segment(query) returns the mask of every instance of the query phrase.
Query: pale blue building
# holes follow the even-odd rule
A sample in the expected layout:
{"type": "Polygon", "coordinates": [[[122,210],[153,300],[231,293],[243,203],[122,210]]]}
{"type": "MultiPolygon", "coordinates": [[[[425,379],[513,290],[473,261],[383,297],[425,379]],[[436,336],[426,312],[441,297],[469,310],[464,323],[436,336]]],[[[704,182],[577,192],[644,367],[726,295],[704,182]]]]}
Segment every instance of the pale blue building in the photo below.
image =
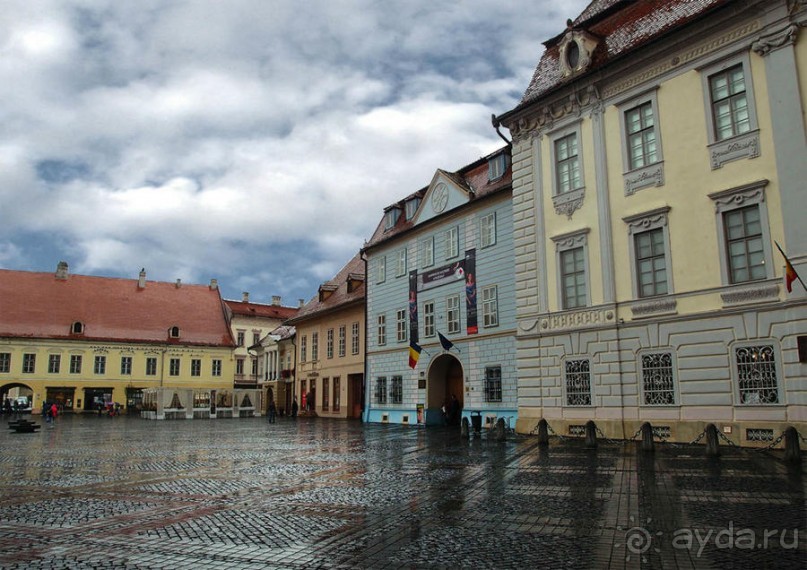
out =
{"type": "Polygon", "coordinates": [[[453,173],[438,169],[429,185],[385,209],[383,220],[362,251],[367,264],[366,422],[438,425],[447,421],[459,422],[461,417],[481,414],[483,426],[502,418],[514,425],[517,418],[517,374],[515,340],[515,280],[510,152],[509,145],[453,173]]]}

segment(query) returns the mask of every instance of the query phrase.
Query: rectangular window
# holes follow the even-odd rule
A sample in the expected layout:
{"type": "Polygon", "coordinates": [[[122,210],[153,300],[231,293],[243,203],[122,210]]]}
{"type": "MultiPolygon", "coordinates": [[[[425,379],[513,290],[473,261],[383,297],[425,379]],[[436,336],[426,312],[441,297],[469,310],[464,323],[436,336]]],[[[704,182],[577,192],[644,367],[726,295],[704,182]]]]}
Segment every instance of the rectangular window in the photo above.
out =
{"type": "Polygon", "coordinates": [[[240,357],[236,359],[235,364],[236,365],[235,370],[235,374],[238,376],[243,376],[244,372],[244,357],[240,357]]]}
{"type": "Polygon", "coordinates": [[[211,375],[215,377],[220,377],[222,374],[222,361],[219,359],[213,359],[211,365],[211,375]]]}
{"type": "Polygon", "coordinates": [[[508,154],[500,154],[488,160],[488,181],[493,181],[497,180],[503,176],[508,166],[508,154]]]}
{"type": "Polygon", "coordinates": [[[242,347],[245,345],[245,331],[237,331],[237,346],[242,347]]]}
{"type": "Polygon", "coordinates": [[[634,238],[635,242],[636,268],[638,291],[640,297],[647,297],[668,294],[664,233],[662,227],[648,231],[635,234],[634,238]]]}
{"type": "Polygon", "coordinates": [[[628,149],[628,163],[631,170],[640,168],[658,162],[658,157],[655,126],[652,103],[648,101],[625,112],[625,124],[628,149]]]}
{"type": "Polygon", "coordinates": [[[729,273],[731,283],[739,283],[757,280],[766,278],[765,256],[759,206],[751,205],[728,211],[723,214],[729,273]]]}
{"type": "Polygon", "coordinates": [[[48,373],[53,374],[58,374],[60,371],[60,366],[61,356],[57,354],[50,354],[48,362],[48,373]]]}
{"type": "Polygon", "coordinates": [[[340,377],[333,377],[333,411],[337,413],[340,409],[341,394],[340,377]]]}
{"type": "Polygon", "coordinates": [[[500,366],[489,366],[485,368],[485,377],[484,396],[486,402],[502,402],[502,391],[501,368],[500,366]]]}
{"type": "Polygon", "coordinates": [[[483,324],[484,327],[489,327],[498,326],[498,312],[497,289],[497,285],[482,288],[482,302],[483,324]]]}
{"type": "Polygon", "coordinates": [[[725,70],[710,76],[709,83],[715,138],[719,141],[745,133],[751,130],[751,121],[746,90],[745,76],[742,64],[738,64],[725,70]]]}
{"type": "Polygon", "coordinates": [[[253,332],[253,336],[252,345],[257,345],[260,341],[260,333],[258,332],[253,332]]]}
{"type": "Polygon", "coordinates": [[[377,315],[377,344],[380,346],[386,345],[386,318],[384,314],[377,315]]]}
{"type": "Polygon", "coordinates": [[[407,312],[405,309],[397,310],[396,317],[396,338],[398,342],[405,342],[407,339],[407,312]]]}
{"type": "Polygon", "coordinates": [[[180,376],[180,358],[171,358],[169,362],[169,376],[180,376]]]}
{"type": "Polygon", "coordinates": [[[338,357],[344,357],[346,353],[346,326],[342,325],[339,329],[338,346],[338,357]]]}
{"type": "Polygon", "coordinates": [[[642,354],[641,359],[643,391],[643,405],[675,405],[675,389],[672,353],[668,352],[642,354]]]}
{"type": "Polygon", "coordinates": [[[330,382],[329,378],[323,378],[322,383],[322,411],[328,411],[330,407],[330,382]]]}
{"type": "Polygon", "coordinates": [[[431,337],[435,336],[435,306],[434,301],[426,301],[423,306],[424,322],[424,337],[431,337]]]}
{"type": "Polygon", "coordinates": [[[156,376],[157,372],[157,357],[147,357],[146,362],[146,370],[145,372],[147,376],[156,376]]]}
{"type": "Polygon", "coordinates": [[[558,194],[566,193],[581,187],[581,176],[578,155],[578,150],[577,133],[573,132],[554,141],[555,159],[556,189],[558,194]]]}
{"type": "Polygon", "coordinates": [[[10,373],[11,363],[11,353],[0,353],[0,373],[10,373]]]}
{"type": "Polygon", "coordinates": [[[588,359],[582,359],[580,360],[567,360],[565,363],[565,380],[566,402],[566,406],[590,406],[592,403],[591,386],[590,363],[588,359]]]}
{"type": "Polygon", "coordinates": [[[191,359],[191,376],[196,377],[201,377],[201,366],[202,362],[201,359],[191,359]]]}
{"type": "Polygon", "coordinates": [[[391,404],[402,404],[403,397],[402,382],[403,384],[402,376],[391,376],[391,404]]]}
{"type": "Polygon", "coordinates": [[[94,374],[99,375],[104,375],[106,371],[106,356],[96,355],[94,359],[94,374]]]}
{"type": "Polygon", "coordinates": [[[300,350],[300,362],[307,362],[307,336],[303,335],[301,339],[300,350]]]}
{"type": "Polygon", "coordinates": [[[132,357],[128,356],[122,356],[120,364],[120,375],[132,375],[132,357]]]}
{"type": "Polygon", "coordinates": [[[334,329],[328,329],[326,333],[326,356],[329,360],[333,358],[334,350],[334,329]]]}
{"type": "Polygon", "coordinates": [[[446,318],[447,332],[450,334],[455,334],[460,332],[460,299],[459,295],[453,295],[446,298],[446,318]]]}
{"type": "Polygon", "coordinates": [[[399,207],[393,207],[385,212],[385,230],[391,229],[397,222],[401,212],[399,207]]]}
{"type": "Polygon", "coordinates": [[[434,265],[434,240],[433,236],[425,239],[421,243],[421,267],[429,267],[434,265]]]}
{"type": "Polygon", "coordinates": [[[496,218],[495,211],[480,218],[479,230],[480,232],[480,246],[483,248],[495,245],[496,241],[496,218]]]}
{"type": "Polygon", "coordinates": [[[414,197],[406,202],[406,219],[411,220],[414,216],[418,209],[422,199],[418,197],[414,197]]]}
{"type": "Polygon", "coordinates": [[[398,277],[406,275],[407,261],[407,250],[404,248],[397,252],[396,263],[396,276],[398,277]]]}
{"type": "Polygon", "coordinates": [[[360,350],[360,327],[358,322],[354,322],[352,325],[351,341],[352,349],[352,354],[355,355],[359,354],[360,350]]]}
{"type": "Polygon", "coordinates": [[[70,374],[80,374],[82,367],[82,355],[71,355],[70,360],[70,374]]]}
{"type": "Polygon", "coordinates": [[[386,279],[386,256],[381,256],[376,262],[376,279],[377,283],[383,283],[386,279]]]}
{"type": "Polygon", "coordinates": [[[251,375],[257,379],[258,371],[258,367],[259,361],[258,359],[254,357],[250,359],[251,365],[251,375]]]}
{"type": "Polygon", "coordinates": [[[584,250],[583,246],[560,252],[562,296],[563,309],[570,309],[586,306],[587,301],[584,250]]]}
{"type": "Polygon", "coordinates": [[[387,403],[387,386],[386,377],[376,377],[374,399],[376,404],[383,405],[387,403]]]}
{"type": "Polygon", "coordinates": [[[318,332],[313,332],[311,336],[311,353],[312,361],[318,361],[318,332]]]}
{"type": "Polygon", "coordinates": [[[459,228],[455,225],[444,232],[444,247],[445,259],[451,259],[458,256],[459,252],[459,228]]]}
{"type": "Polygon", "coordinates": [[[36,355],[34,354],[23,354],[23,361],[22,372],[27,374],[31,374],[35,373],[36,355]]]}
{"type": "Polygon", "coordinates": [[[738,383],[739,400],[742,405],[756,405],[779,404],[779,385],[776,367],[774,346],[769,345],[739,347],[735,349],[735,359],[738,383]]]}

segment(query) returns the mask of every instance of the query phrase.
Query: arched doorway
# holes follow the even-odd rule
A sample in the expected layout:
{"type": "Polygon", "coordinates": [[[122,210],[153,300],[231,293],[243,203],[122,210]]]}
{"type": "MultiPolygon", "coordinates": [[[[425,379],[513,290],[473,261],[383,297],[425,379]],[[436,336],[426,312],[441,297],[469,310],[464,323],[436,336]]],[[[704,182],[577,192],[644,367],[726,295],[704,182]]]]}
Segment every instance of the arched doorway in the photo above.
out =
{"type": "MultiPolygon", "coordinates": [[[[461,363],[453,354],[442,354],[434,359],[430,365],[428,373],[426,412],[426,425],[442,425],[444,421],[442,409],[445,404],[447,412],[450,411],[452,396],[457,398],[460,411],[463,407],[464,387],[464,371],[461,363]]],[[[454,422],[459,423],[458,414],[454,422]]]]}
{"type": "Polygon", "coordinates": [[[17,382],[14,382],[0,386],[0,410],[4,412],[19,411],[31,411],[33,399],[33,391],[28,385],[17,382]]]}

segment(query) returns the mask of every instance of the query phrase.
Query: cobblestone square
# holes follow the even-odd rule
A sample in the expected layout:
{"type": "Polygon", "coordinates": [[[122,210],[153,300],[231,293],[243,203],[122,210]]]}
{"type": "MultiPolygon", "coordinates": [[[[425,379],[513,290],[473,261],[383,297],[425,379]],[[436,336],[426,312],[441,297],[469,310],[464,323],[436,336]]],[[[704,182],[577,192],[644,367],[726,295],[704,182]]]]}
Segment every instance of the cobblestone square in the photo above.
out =
{"type": "Polygon", "coordinates": [[[596,449],[586,449],[582,441],[554,439],[547,448],[538,446],[536,437],[518,437],[502,443],[485,436],[463,440],[458,431],[301,418],[269,424],[264,418],[152,422],[128,417],[66,416],[36,433],[18,434],[5,429],[0,436],[0,567],[9,569],[100,568],[154,569],[363,568],[807,568],[807,508],[803,470],[783,463],[778,453],[725,448],[719,458],[705,458],[703,446],[657,446],[656,453],[641,453],[634,443],[601,442],[596,449]]]}

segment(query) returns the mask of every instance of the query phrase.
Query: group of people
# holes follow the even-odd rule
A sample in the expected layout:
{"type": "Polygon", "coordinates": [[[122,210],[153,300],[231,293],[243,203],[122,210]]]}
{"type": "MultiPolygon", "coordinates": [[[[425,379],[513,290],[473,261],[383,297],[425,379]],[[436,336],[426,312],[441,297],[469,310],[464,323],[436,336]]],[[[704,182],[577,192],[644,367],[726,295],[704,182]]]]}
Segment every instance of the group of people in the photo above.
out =
{"type": "Polygon", "coordinates": [[[45,419],[47,423],[51,424],[55,423],[56,419],[59,415],[60,411],[59,407],[56,402],[44,402],[42,408],[42,414],[45,419]]]}
{"type": "MultiPolygon", "coordinates": [[[[272,398],[268,403],[267,410],[267,415],[269,423],[276,423],[276,418],[278,414],[278,410],[275,402],[272,398]]],[[[294,396],[292,401],[290,415],[292,419],[296,419],[298,415],[299,409],[298,401],[296,396],[294,396]]],[[[304,393],[304,402],[307,396],[304,393]]],[[[283,415],[283,411],[281,411],[281,415],[283,415]]]]}

